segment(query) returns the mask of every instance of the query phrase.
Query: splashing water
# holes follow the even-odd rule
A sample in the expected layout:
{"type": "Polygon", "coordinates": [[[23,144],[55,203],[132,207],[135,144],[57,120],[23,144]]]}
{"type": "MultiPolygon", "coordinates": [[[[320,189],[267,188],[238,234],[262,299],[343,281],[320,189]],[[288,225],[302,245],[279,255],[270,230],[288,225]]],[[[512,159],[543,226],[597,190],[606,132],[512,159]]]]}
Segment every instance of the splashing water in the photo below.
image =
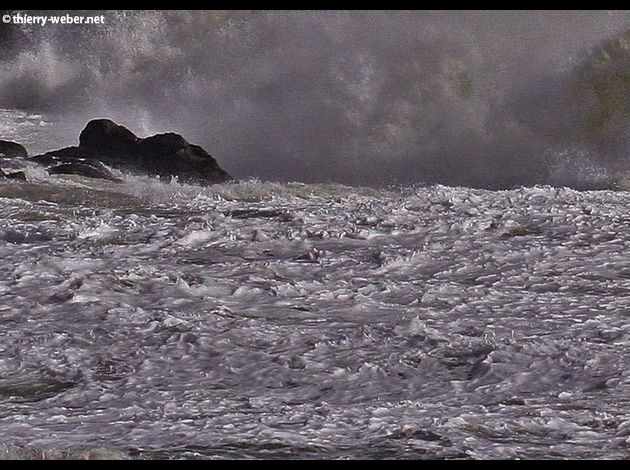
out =
{"type": "Polygon", "coordinates": [[[306,12],[108,12],[107,28],[11,30],[2,53],[0,73],[0,137],[22,142],[34,153],[73,144],[87,119],[106,114],[142,135],[171,129],[206,147],[235,176],[260,175],[237,183],[203,187],[122,174],[121,185],[73,176],[53,176],[21,159],[0,159],[0,168],[25,171],[30,182],[0,181],[0,458],[626,458],[630,447],[630,345],[627,190],[577,191],[576,187],[606,187],[624,171],[625,13],[587,12],[482,13],[306,12]],[[538,185],[500,190],[487,189],[522,183],[567,184],[575,188],[538,185]],[[339,181],[375,182],[372,187],[342,185],[339,181]],[[415,184],[386,186],[390,180],[415,184]]]}
{"type": "Polygon", "coordinates": [[[267,179],[374,184],[425,182],[496,188],[524,184],[550,184],[598,188],[628,170],[627,153],[627,42],[623,33],[628,23],[628,12],[308,12],[107,11],[105,26],[12,28],[17,38],[4,48],[0,78],[0,106],[59,114],[53,120],[73,128],[57,138],[71,145],[88,118],[109,116],[141,135],[162,131],[176,131],[211,151],[232,175],[267,179]],[[587,155],[588,165],[571,165],[574,155],[587,155]]]}
{"type": "Polygon", "coordinates": [[[619,458],[627,456],[630,403],[627,308],[630,277],[628,269],[627,191],[583,191],[545,186],[497,191],[435,185],[375,189],[328,184],[272,183],[253,180],[204,188],[123,174],[123,184],[47,175],[25,166],[32,183],[0,182],[0,398],[0,455],[9,458],[306,458],[550,458],[619,458]]]}

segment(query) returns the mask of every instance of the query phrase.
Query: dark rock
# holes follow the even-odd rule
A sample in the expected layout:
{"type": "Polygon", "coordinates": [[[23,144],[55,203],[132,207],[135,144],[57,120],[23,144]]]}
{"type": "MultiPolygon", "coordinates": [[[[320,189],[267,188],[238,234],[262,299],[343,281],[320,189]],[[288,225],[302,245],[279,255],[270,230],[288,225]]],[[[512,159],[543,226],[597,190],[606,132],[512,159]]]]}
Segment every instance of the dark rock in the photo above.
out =
{"type": "Polygon", "coordinates": [[[42,165],[48,166],[61,163],[73,163],[79,160],[88,160],[89,153],[86,151],[78,147],[69,147],[65,148],[45,153],[45,154],[35,156],[30,158],[30,161],[32,161],[42,165]]]}
{"type": "Polygon", "coordinates": [[[17,143],[8,141],[0,140],[0,155],[10,158],[27,158],[28,154],[25,148],[21,145],[17,143]]]}
{"type": "Polygon", "coordinates": [[[99,179],[103,179],[116,182],[121,182],[122,180],[114,176],[110,170],[101,163],[95,160],[80,161],[62,163],[47,170],[50,175],[59,175],[63,174],[68,175],[76,175],[99,179]]]}
{"type": "Polygon", "coordinates": [[[190,144],[180,136],[172,133],[156,135],[139,141],[139,151],[140,167],[146,172],[164,177],[178,176],[183,181],[206,182],[225,182],[232,179],[218,164],[215,159],[199,146],[190,144]]]}
{"type": "Polygon", "coordinates": [[[139,138],[126,128],[106,119],[93,120],[89,122],[81,133],[79,139],[79,147],[94,154],[106,156],[111,155],[123,157],[127,157],[135,152],[139,138]]]}
{"type": "Polygon", "coordinates": [[[14,179],[24,181],[28,181],[24,172],[20,171],[21,172],[10,173],[12,174],[6,174],[5,177],[9,179],[14,179]]]}
{"type": "Polygon", "coordinates": [[[24,172],[17,172],[6,174],[1,168],[0,170],[0,178],[14,179],[18,180],[27,181],[26,176],[24,172]]]}
{"type": "Polygon", "coordinates": [[[85,159],[96,160],[116,169],[166,178],[178,177],[179,181],[206,184],[220,183],[232,180],[231,176],[221,169],[216,160],[199,146],[188,143],[182,136],[173,133],[161,134],[143,139],[139,138],[126,128],[106,119],[90,121],[80,135],[80,143],[78,147],[68,147],[31,158],[36,162],[48,166],[56,164],[78,164],[77,159],[85,159]]]}

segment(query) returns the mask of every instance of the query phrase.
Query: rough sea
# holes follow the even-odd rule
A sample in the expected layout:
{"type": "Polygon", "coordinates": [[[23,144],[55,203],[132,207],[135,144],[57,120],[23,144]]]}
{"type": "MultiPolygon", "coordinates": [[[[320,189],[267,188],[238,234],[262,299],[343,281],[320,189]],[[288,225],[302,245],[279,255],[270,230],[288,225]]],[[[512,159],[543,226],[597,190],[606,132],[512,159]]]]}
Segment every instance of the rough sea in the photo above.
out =
{"type": "MultiPolygon", "coordinates": [[[[122,184],[65,176],[52,176],[25,161],[0,159],[0,168],[26,171],[29,182],[0,181],[0,458],[196,458],[621,459],[630,457],[630,192],[578,190],[539,185],[499,191],[432,185],[375,188],[329,184],[273,183],[254,180],[204,187],[162,182],[148,177],[124,175],[122,184]]],[[[52,147],[48,136],[60,133],[59,125],[42,115],[2,110],[1,136],[24,143],[32,154],[52,147]]]]}

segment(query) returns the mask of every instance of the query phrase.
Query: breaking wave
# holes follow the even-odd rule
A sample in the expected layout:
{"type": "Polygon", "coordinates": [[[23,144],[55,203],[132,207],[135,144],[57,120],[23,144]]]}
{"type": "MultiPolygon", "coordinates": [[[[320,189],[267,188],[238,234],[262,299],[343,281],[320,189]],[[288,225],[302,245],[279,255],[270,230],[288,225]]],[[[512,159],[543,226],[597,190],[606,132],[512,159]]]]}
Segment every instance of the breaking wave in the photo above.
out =
{"type": "Polygon", "coordinates": [[[5,44],[0,61],[0,107],[55,114],[73,132],[59,134],[60,143],[72,144],[87,119],[107,115],[141,135],[173,129],[210,150],[232,175],[267,179],[370,184],[423,182],[491,188],[538,184],[603,187],[628,170],[627,158],[630,72],[628,12],[536,12],[180,11],[106,11],[106,26],[4,27],[5,44]]]}

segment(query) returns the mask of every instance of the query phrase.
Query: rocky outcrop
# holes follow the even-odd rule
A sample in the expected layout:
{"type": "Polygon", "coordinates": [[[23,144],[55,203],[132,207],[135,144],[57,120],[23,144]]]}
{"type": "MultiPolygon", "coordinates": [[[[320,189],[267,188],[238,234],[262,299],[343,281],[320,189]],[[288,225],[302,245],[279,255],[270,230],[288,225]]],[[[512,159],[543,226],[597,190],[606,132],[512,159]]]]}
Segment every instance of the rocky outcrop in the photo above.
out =
{"type": "Polygon", "coordinates": [[[93,178],[104,179],[116,182],[121,182],[122,180],[118,178],[103,164],[99,160],[87,158],[89,153],[78,147],[69,147],[33,157],[30,160],[46,167],[49,174],[54,175],[75,175],[93,178]]]}
{"type": "Polygon", "coordinates": [[[94,154],[104,156],[113,156],[117,155],[123,158],[127,158],[132,155],[136,151],[139,138],[126,128],[106,119],[93,120],[89,122],[81,133],[79,139],[79,147],[94,154]]]}
{"type": "Polygon", "coordinates": [[[0,156],[11,158],[27,158],[28,156],[27,150],[21,145],[17,143],[9,141],[0,140],[0,156]]]}
{"type": "Polygon", "coordinates": [[[99,162],[95,160],[86,160],[60,164],[52,167],[47,170],[50,175],[76,175],[93,178],[109,180],[115,182],[122,182],[122,180],[114,175],[109,169],[99,162]]]}
{"type": "Polygon", "coordinates": [[[176,176],[180,181],[202,184],[213,184],[232,180],[231,176],[222,169],[214,158],[199,146],[188,143],[182,136],[173,133],[161,134],[146,138],[140,138],[124,127],[106,119],[91,120],[80,134],[79,146],[66,148],[33,157],[33,161],[48,166],[57,165],[50,171],[74,171],[85,176],[98,177],[100,170],[94,171],[92,162],[98,162],[123,171],[158,176],[168,179],[176,176]]]}
{"type": "Polygon", "coordinates": [[[45,166],[49,166],[64,163],[71,163],[89,160],[87,152],[83,151],[78,147],[68,147],[32,157],[29,160],[45,166]]]}
{"type": "Polygon", "coordinates": [[[26,174],[22,171],[17,172],[11,173],[6,175],[6,178],[11,179],[13,179],[23,181],[27,181],[26,174]]]}
{"type": "Polygon", "coordinates": [[[26,181],[26,177],[25,173],[21,171],[7,174],[1,168],[0,170],[0,178],[14,179],[17,180],[26,181]]]}

